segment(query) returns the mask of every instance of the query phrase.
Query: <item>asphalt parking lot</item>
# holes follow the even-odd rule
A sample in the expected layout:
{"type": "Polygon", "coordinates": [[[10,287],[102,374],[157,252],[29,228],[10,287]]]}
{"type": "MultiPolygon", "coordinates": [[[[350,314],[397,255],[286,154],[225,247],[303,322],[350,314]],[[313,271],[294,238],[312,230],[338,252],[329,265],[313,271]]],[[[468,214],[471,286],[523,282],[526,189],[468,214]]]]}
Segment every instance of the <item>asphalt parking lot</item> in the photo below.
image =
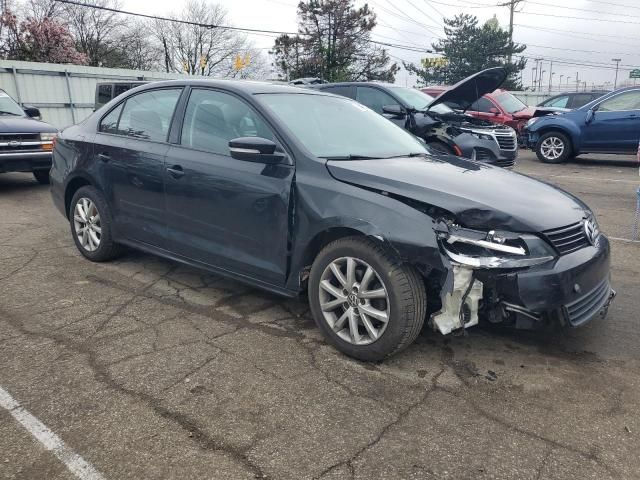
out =
{"type": "MultiPolygon", "coordinates": [[[[345,357],[326,344],[312,323],[305,300],[285,300],[219,277],[133,251],[115,262],[95,265],[81,258],[72,242],[66,222],[50,202],[49,191],[26,174],[0,175],[0,387],[63,441],[67,447],[105,479],[147,478],[272,479],[640,479],[640,415],[640,319],[640,243],[630,242],[639,177],[630,157],[615,161],[591,157],[560,166],[539,164],[530,152],[521,153],[519,171],[559,185],[585,200],[597,212],[601,228],[613,239],[613,284],[618,293],[606,320],[597,320],[582,329],[552,335],[473,328],[465,336],[443,337],[425,329],[412,348],[382,364],[364,364],[345,357]]],[[[6,409],[0,408],[0,479],[75,479],[62,461],[41,445],[6,409]]],[[[96,478],[81,470],[80,478],[96,478]]]]}

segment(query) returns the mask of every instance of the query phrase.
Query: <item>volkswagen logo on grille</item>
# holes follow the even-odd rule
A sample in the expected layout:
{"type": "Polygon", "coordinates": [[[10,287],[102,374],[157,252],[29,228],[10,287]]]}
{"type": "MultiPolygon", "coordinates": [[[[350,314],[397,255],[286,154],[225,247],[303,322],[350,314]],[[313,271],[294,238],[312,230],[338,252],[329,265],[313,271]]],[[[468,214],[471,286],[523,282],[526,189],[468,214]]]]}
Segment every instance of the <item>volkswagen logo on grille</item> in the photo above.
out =
{"type": "Polygon", "coordinates": [[[13,148],[17,147],[21,145],[21,142],[16,140],[11,140],[13,141],[9,141],[8,144],[9,147],[13,148]]]}
{"type": "Polygon", "coordinates": [[[584,227],[585,233],[588,240],[591,245],[596,245],[596,241],[599,234],[598,228],[596,224],[592,219],[585,220],[584,227]]]}

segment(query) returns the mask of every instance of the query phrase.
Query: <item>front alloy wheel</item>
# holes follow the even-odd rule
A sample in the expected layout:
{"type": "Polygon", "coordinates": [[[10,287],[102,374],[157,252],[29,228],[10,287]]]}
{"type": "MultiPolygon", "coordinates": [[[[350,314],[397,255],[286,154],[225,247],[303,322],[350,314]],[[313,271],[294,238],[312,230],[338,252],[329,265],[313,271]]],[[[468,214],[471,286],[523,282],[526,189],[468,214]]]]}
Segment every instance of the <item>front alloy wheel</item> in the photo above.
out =
{"type": "Polygon", "coordinates": [[[319,299],[324,319],[332,330],[344,341],[356,345],[366,345],[376,341],[384,332],[387,327],[389,319],[389,302],[387,289],[374,269],[364,261],[353,257],[343,257],[333,261],[325,269],[320,279],[319,299]]]}
{"type": "Polygon", "coordinates": [[[319,252],[312,265],[308,285],[309,302],[314,321],[329,342],[342,352],[352,357],[367,361],[380,361],[402,350],[412,343],[422,328],[426,314],[426,293],[423,279],[414,267],[401,261],[385,244],[370,238],[357,236],[341,238],[330,243],[319,252]]]}
{"type": "Polygon", "coordinates": [[[101,220],[100,215],[94,202],[87,198],[83,197],[77,200],[75,207],[73,220],[75,233],[79,243],[86,251],[93,252],[99,248],[102,234],[101,220]]]}
{"type": "Polygon", "coordinates": [[[559,132],[550,132],[541,136],[536,147],[536,153],[540,161],[547,163],[552,163],[556,164],[565,162],[571,154],[571,147],[568,138],[563,134],[559,132]]]}

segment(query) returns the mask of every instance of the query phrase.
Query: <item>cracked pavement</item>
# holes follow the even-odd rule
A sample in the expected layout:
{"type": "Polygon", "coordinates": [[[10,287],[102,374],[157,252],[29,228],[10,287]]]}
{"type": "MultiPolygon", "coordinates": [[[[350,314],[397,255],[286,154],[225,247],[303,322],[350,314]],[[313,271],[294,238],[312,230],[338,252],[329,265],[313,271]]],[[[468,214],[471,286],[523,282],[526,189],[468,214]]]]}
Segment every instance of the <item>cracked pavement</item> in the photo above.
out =
{"type": "MultiPolygon", "coordinates": [[[[26,174],[0,175],[0,385],[108,479],[174,478],[243,479],[640,479],[640,461],[637,451],[640,432],[640,360],[638,323],[640,244],[613,239],[613,283],[618,293],[606,320],[596,320],[581,330],[541,334],[482,328],[469,329],[468,335],[444,337],[425,329],[412,347],[380,365],[349,360],[326,344],[311,320],[305,299],[287,300],[202,271],[132,251],[113,263],[93,264],[82,258],[72,242],[66,222],[53,206],[47,190],[26,174]]],[[[629,238],[634,215],[637,170],[622,165],[584,160],[560,166],[539,164],[530,152],[522,152],[518,170],[560,185],[584,199],[597,212],[601,227],[610,237],[629,238]]],[[[0,410],[0,479],[69,479],[73,476],[4,410],[0,410]]]]}

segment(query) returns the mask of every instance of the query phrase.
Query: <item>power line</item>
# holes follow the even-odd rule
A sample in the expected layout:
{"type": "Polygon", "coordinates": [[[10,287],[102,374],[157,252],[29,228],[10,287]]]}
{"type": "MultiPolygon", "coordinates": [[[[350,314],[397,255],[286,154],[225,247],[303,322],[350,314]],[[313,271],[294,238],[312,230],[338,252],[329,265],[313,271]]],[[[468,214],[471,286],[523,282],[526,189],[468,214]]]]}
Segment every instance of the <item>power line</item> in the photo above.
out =
{"type": "Polygon", "coordinates": [[[442,28],[442,22],[434,19],[428,14],[418,7],[410,0],[405,0],[418,11],[424,15],[424,16],[430,20],[435,23],[435,24],[438,28],[442,28]]]}
{"type": "MultiPolygon", "coordinates": [[[[252,34],[259,34],[298,35],[305,35],[304,33],[298,32],[291,32],[241,27],[237,27],[226,25],[221,25],[209,24],[159,16],[139,13],[113,8],[95,5],[91,5],[72,0],[54,0],[56,2],[100,10],[108,11],[114,13],[151,19],[155,20],[171,22],[206,28],[237,31],[252,34]]],[[[417,48],[368,39],[366,41],[373,44],[401,49],[421,53],[434,53],[428,49],[417,48]]]]}
{"type": "Polygon", "coordinates": [[[526,12],[527,15],[543,16],[545,17],[562,18],[580,20],[592,21],[613,23],[626,24],[636,25],[640,25],[640,22],[632,22],[620,20],[615,20],[595,18],[591,18],[570,16],[559,15],[534,12],[526,12]]]}
{"type": "Polygon", "coordinates": [[[586,0],[593,3],[597,3],[601,5],[606,5],[617,6],[625,8],[637,9],[640,10],[640,6],[623,5],[623,4],[616,3],[603,1],[597,0],[586,0]]]}
{"type": "Polygon", "coordinates": [[[630,18],[640,18],[640,16],[635,15],[631,15],[624,13],[614,13],[606,12],[599,10],[586,9],[582,8],[575,7],[571,7],[555,4],[545,3],[531,0],[527,0],[527,4],[539,5],[543,6],[570,10],[587,12],[607,15],[614,16],[620,16],[630,18]]]}

